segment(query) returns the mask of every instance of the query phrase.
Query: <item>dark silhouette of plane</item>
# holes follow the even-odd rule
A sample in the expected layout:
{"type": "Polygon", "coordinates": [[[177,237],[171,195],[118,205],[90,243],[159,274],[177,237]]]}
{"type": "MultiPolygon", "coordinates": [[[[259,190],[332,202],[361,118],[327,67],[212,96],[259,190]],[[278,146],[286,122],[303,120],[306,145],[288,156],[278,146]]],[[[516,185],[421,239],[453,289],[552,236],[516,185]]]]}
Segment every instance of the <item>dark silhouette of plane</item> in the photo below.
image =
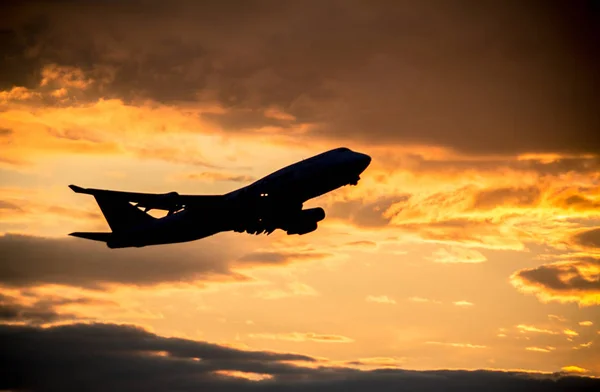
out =
{"type": "Polygon", "coordinates": [[[86,239],[105,242],[109,248],[141,247],[145,246],[193,241],[225,231],[246,232],[250,234],[272,233],[275,229],[283,229],[288,235],[309,233],[317,229],[317,223],[325,218],[325,211],[321,208],[302,209],[304,202],[346,185],[357,185],[361,173],[370,165],[371,157],[343,147],[328,151],[285,167],[247,186],[223,195],[181,195],[176,192],[161,194],[138,193],[86,188],[68,185],[74,192],[93,195],[113,232],[74,232],[69,235],[86,239]],[[146,213],[152,209],[169,211],[164,217],[156,218],[146,213]]]}

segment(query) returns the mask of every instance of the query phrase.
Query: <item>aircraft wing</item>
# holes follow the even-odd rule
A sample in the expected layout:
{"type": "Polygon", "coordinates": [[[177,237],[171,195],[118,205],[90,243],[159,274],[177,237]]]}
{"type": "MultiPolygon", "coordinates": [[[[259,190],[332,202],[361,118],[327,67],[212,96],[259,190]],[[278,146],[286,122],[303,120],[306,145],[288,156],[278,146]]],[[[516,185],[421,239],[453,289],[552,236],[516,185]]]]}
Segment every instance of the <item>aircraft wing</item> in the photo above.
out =
{"type": "Polygon", "coordinates": [[[223,195],[181,195],[176,192],[171,192],[162,194],[144,193],[131,192],[85,188],[74,185],[68,185],[76,193],[88,194],[97,197],[109,198],[113,200],[118,200],[136,203],[136,206],[149,210],[154,209],[170,211],[176,211],[184,207],[192,205],[201,205],[205,207],[209,207],[223,201],[223,195]]]}

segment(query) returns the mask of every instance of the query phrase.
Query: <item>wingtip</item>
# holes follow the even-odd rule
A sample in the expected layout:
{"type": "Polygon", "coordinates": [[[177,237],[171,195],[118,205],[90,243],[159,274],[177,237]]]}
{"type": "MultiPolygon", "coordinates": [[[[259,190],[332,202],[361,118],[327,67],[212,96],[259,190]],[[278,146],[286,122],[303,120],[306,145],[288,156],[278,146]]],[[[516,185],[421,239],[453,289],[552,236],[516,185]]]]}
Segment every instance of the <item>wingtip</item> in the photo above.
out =
{"type": "Polygon", "coordinates": [[[68,186],[71,189],[75,192],[77,193],[81,193],[85,190],[83,188],[72,184],[68,186]]]}

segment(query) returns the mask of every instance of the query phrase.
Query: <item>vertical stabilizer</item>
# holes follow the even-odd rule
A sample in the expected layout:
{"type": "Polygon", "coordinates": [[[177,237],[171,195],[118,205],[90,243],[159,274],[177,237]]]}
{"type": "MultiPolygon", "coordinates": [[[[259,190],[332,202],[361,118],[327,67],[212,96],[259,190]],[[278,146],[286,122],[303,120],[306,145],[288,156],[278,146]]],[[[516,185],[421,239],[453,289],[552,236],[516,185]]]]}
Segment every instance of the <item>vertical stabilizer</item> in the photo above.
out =
{"type": "Polygon", "coordinates": [[[106,220],[113,232],[117,232],[129,228],[150,223],[157,219],[142,211],[128,202],[122,199],[114,198],[109,195],[94,195],[95,198],[106,220]]]}

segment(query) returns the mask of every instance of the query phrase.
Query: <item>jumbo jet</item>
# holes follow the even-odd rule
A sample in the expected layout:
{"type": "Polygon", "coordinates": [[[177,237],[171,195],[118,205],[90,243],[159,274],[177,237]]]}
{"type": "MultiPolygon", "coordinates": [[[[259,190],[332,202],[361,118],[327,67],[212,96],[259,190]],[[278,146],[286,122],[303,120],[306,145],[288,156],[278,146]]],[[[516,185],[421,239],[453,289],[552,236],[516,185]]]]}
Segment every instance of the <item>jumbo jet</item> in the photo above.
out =
{"type": "Polygon", "coordinates": [[[325,211],[321,207],[304,209],[302,203],[346,185],[357,185],[361,174],[370,164],[371,158],[367,155],[343,147],[328,151],[285,167],[249,185],[223,195],[181,195],[176,192],[160,194],[128,192],[85,188],[74,185],[68,185],[75,192],[94,196],[112,232],[74,232],[69,235],[86,239],[105,242],[109,248],[142,247],[152,245],[179,243],[193,241],[226,231],[244,232],[257,235],[263,233],[270,234],[278,228],[290,235],[301,235],[316,231],[319,222],[325,218],[325,211]],[[159,219],[147,213],[153,209],[167,211],[166,215],[159,219]]]}

